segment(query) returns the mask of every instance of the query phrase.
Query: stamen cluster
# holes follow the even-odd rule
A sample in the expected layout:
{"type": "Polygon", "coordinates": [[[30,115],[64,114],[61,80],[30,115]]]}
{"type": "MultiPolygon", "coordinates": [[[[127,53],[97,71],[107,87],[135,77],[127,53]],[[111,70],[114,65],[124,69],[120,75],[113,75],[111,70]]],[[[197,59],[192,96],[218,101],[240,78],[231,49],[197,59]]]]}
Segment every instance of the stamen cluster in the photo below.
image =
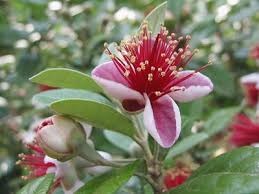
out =
{"type": "MultiPolygon", "coordinates": [[[[148,30],[148,24],[146,21],[142,26],[139,34],[126,41],[122,41],[119,46],[117,46],[118,55],[113,54],[105,43],[106,52],[111,58],[119,72],[123,75],[131,88],[138,91],[143,94],[146,93],[152,101],[173,91],[184,90],[184,87],[179,87],[178,84],[192,76],[192,74],[179,79],[178,79],[178,74],[188,63],[197,51],[198,50],[191,51],[188,43],[191,38],[190,36],[176,38],[174,33],[168,35],[169,33],[165,26],[161,26],[160,31],[155,37],[152,37],[152,32],[148,30]]],[[[204,68],[203,67],[195,71],[197,72],[204,68]]]]}

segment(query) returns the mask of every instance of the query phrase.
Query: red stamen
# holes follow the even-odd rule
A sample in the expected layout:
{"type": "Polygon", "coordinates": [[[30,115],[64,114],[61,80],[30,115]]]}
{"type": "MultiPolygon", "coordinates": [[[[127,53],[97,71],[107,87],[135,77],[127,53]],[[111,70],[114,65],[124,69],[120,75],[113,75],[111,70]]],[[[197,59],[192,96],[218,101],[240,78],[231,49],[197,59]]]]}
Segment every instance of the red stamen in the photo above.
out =
{"type": "MultiPolygon", "coordinates": [[[[148,24],[147,22],[142,25],[140,33],[129,40],[121,42],[117,49],[119,55],[117,56],[111,53],[111,51],[105,46],[107,51],[119,72],[123,75],[125,79],[129,84],[131,88],[138,91],[143,94],[146,93],[150,98],[153,101],[168,93],[172,92],[171,88],[176,87],[182,82],[191,77],[191,76],[207,67],[207,65],[197,69],[194,73],[177,80],[177,73],[183,69],[190,61],[195,53],[190,51],[189,42],[191,38],[190,36],[186,36],[186,38],[180,37],[176,40],[175,34],[168,35],[168,32],[165,27],[161,26],[160,31],[155,37],[152,37],[148,29],[148,24]]],[[[178,91],[176,88],[172,91],[178,91]]]]}

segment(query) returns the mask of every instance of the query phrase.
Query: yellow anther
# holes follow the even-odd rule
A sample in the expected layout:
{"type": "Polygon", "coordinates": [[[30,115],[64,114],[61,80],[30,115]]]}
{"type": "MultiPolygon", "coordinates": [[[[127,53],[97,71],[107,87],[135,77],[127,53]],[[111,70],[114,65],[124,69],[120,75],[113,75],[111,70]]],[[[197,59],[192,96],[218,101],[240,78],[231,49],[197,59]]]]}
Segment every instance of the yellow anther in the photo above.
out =
{"type": "Polygon", "coordinates": [[[153,75],[154,74],[150,73],[148,75],[148,81],[152,81],[153,79],[153,75]]]}
{"type": "Polygon", "coordinates": [[[108,43],[106,41],[104,44],[104,48],[108,48],[108,43]]]}
{"type": "Polygon", "coordinates": [[[165,53],[161,53],[161,57],[165,57],[166,56],[165,53]]]}
{"type": "Polygon", "coordinates": [[[191,39],[191,36],[190,35],[186,35],[186,39],[189,40],[191,39]]]}
{"type": "Polygon", "coordinates": [[[179,41],[183,40],[183,37],[182,36],[178,38],[179,41]]]}
{"type": "Polygon", "coordinates": [[[151,71],[155,71],[156,68],[153,66],[151,66],[151,71]]]}
{"type": "Polygon", "coordinates": [[[142,68],[138,67],[135,69],[139,72],[142,70],[140,69],[142,68]]]}
{"type": "Polygon", "coordinates": [[[147,60],[145,60],[145,64],[148,65],[149,63],[149,61],[147,60]]]}
{"type": "Polygon", "coordinates": [[[130,61],[131,63],[135,63],[136,61],[136,57],[135,56],[131,56],[130,61]]]}
{"type": "Polygon", "coordinates": [[[158,72],[162,72],[162,68],[158,68],[158,72]]]}
{"type": "Polygon", "coordinates": [[[166,74],[165,72],[164,72],[162,72],[160,73],[163,78],[166,74]]]}
{"type": "Polygon", "coordinates": [[[168,68],[172,71],[176,70],[178,68],[175,66],[171,66],[168,68]]]}
{"type": "Polygon", "coordinates": [[[155,94],[157,96],[161,96],[161,92],[160,91],[156,91],[155,94]]]}
{"type": "Polygon", "coordinates": [[[144,70],[145,70],[146,66],[145,68],[145,63],[141,62],[140,65],[141,69],[144,70]]]}
{"type": "Polygon", "coordinates": [[[178,71],[182,71],[183,69],[181,66],[178,70],[178,71]]]}
{"type": "Polygon", "coordinates": [[[184,50],[181,48],[179,48],[178,52],[179,50],[179,53],[182,53],[184,50]]]}
{"type": "Polygon", "coordinates": [[[115,55],[113,54],[111,54],[109,55],[111,59],[115,59],[115,55]]]}
{"type": "Polygon", "coordinates": [[[127,70],[124,72],[124,76],[127,77],[128,77],[130,73],[131,72],[127,70]]]}

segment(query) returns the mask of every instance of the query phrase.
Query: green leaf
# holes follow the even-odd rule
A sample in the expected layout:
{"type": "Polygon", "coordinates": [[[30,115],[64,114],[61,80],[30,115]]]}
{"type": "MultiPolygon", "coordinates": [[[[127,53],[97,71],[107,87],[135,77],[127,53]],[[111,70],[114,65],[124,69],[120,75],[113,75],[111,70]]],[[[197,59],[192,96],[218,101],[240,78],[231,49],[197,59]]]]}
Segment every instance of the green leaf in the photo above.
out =
{"type": "Polygon", "coordinates": [[[232,173],[213,173],[215,174],[204,175],[192,180],[193,181],[188,181],[186,184],[182,185],[171,191],[170,190],[170,194],[258,194],[259,192],[259,185],[258,183],[259,179],[259,175],[252,174],[232,173]]]}
{"type": "Polygon", "coordinates": [[[230,107],[232,108],[228,108],[218,111],[214,112],[205,123],[204,128],[205,128],[205,132],[208,133],[209,136],[211,136],[219,132],[227,127],[231,121],[234,116],[240,111],[240,107],[230,107]]]}
{"type": "Polygon", "coordinates": [[[54,87],[62,88],[83,89],[95,92],[101,93],[103,91],[100,87],[91,77],[86,74],[74,70],[63,68],[50,68],[52,69],[47,69],[30,78],[31,81],[35,83],[46,85],[54,87]]]}
{"type": "Polygon", "coordinates": [[[99,176],[93,179],[88,182],[75,193],[78,194],[112,194],[117,190],[124,184],[133,176],[139,165],[138,161],[135,162],[119,169],[112,170],[112,171],[99,176]]]}
{"type": "Polygon", "coordinates": [[[246,194],[259,193],[259,187],[258,183],[259,177],[259,168],[258,164],[259,160],[259,148],[249,147],[244,147],[222,155],[216,158],[211,160],[196,171],[192,175],[184,184],[171,191],[170,194],[207,194],[207,193],[214,194],[233,194],[231,193],[240,194],[246,194]]]}
{"type": "Polygon", "coordinates": [[[209,137],[208,134],[204,133],[205,132],[201,132],[189,136],[183,139],[178,143],[171,148],[168,153],[165,160],[166,163],[170,161],[176,156],[182,153],[187,151],[196,145],[203,141],[209,137]]]}
{"type": "Polygon", "coordinates": [[[236,149],[232,151],[222,155],[216,158],[211,160],[204,165],[202,166],[196,171],[192,174],[191,179],[197,177],[201,175],[219,172],[228,172],[249,173],[254,173],[259,174],[259,168],[258,164],[259,160],[259,148],[249,147],[241,147],[243,148],[236,149]]]}
{"type": "Polygon", "coordinates": [[[56,101],[67,99],[85,99],[90,100],[90,99],[104,102],[109,103],[109,101],[104,97],[96,93],[91,92],[83,90],[71,89],[54,89],[56,90],[51,90],[39,93],[33,96],[33,100],[32,98],[33,103],[38,104],[45,106],[49,106],[52,103],[56,101]]]}
{"type": "Polygon", "coordinates": [[[54,174],[48,174],[44,176],[36,179],[30,182],[26,185],[19,191],[18,190],[18,194],[45,194],[49,191],[50,187],[53,182],[54,178],[54,174]]]}
{"type": "MultiPolygon", "coordinates": [[[[143,21],[147,21],[149,26],[149,30],[151,30],[153,34],[159,33],[161,24],[164,24],[165,14],[167,7],[167,0],[159,5],[148,14],[143,21]]],[[[143,24],[142,22],[141,27],[143,24]]]]}
{"type": "Polygon", "coordinates": [[[181,15],[183,6],[184,6],[185,0],[168,0],[168,6],[169,10],[171,10],[174,15],[177,21],[178,19],[179,21],[180,15],[181,15]]]}
{"type": "Polygon", "coordinates": [[[79,99],[66,99],[68,100],[63,100],[55,102],[50,105],[52,109],[59,113],[68,115],[79,118],[94,126],[99,128],[103,128],[119,132],[125,135],[132,137],[135,132],[135,128],[133,122],[128,118],[119,112],[104,101],[98,101],[94,99],[85,100],[79,99]]]}
{"type": "Polygon", "coordinates": [[[126,152],[130,152],[130,150],[129,149],[133,142],[133,140],[126,136],[122,135],[122,134],[111,131],[105,130],[104,133],[105,136],[108,141],[119,148],[126,152]]]}

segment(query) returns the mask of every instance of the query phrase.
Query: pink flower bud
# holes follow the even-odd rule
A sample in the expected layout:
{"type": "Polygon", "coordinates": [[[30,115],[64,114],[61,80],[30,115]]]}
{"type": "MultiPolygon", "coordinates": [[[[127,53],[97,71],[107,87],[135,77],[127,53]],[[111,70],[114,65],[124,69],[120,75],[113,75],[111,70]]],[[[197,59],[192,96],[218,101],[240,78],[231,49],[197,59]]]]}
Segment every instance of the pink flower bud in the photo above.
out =
{"type": "Polygon", "coordinates": [[[55,115],[46,119],[38,126],[37,130],[36,139],[39,144],[42,148],[46,154],[53,158],[57,159],[61,161],[65,161],[70,159],[77,155],[78,151],[78,147],[82,144],[86,142],[86,135],[84,130],[82,126],[77,122],[69,118],[62,116],[55,115]]]}

